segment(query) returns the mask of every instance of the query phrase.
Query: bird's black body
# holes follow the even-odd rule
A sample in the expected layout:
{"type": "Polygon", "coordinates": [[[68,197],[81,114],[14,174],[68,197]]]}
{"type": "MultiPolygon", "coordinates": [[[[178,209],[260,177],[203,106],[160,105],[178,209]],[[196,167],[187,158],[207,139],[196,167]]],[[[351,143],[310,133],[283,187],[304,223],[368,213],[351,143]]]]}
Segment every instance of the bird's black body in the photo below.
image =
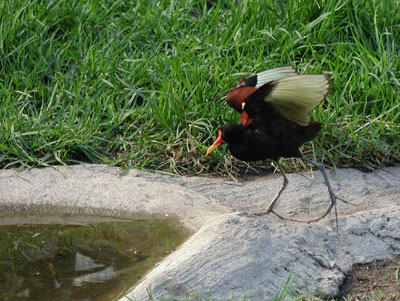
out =
{"type": "MultiPolygon", "coordinates": [[[[244,102],[245,103],[244,110],[252,121],[249,125],[237,124],[228,124],[221,127],[222,134],[222,138],[229,146],[230,151],[233,156],[244,161],[255,161],[267,159],[277,160],[281,157],[301,157],[299,147],[304,143],[313,139],[321,128],[321,123],[313,121],[307,126],[302,126],[285,118],[269,104],[263,100],[270,91],[274,85],[271,83],[261,87],[249,96],[244,102]]],[[[246,88],[239,87],[235,90],[246,89],[246,88]]]]}
{"type": "Polygon", "coordinates": [[[267,159],[277,160],[281,157],[296,157],[300,158],[302,156],[298,148],[305,142],[312,140],[320,129],[322,124],[315,122],[306,127],[300,126],[290,121],[284,119],[264,120],[257,118],[248,126],[244,126],[240,124],[228,124],[221,127],[222,135],[222,139],[229,145],[229,149],[232,155],[237,158],[244,161],[255,161],[267,159]]]}

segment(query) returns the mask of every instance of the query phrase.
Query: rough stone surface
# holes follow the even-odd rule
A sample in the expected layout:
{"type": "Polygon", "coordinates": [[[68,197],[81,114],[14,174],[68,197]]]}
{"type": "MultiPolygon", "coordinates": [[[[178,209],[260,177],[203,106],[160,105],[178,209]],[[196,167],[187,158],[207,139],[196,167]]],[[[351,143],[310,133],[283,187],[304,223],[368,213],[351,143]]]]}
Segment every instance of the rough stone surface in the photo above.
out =
{"type": "Polygon", "coordinates": [[[175,184],[165,184],[161,182],[156,182],[141,176],[142,172],[133,169],[129,174],[121,176],[120,169],[105,165],[78,165],[69,167],[59,166],[54,168],[34,169],[18,172],[14,170],[4,170],[0,172],[0,211],[24,211],[28,210],[57,211],[133,217],[154,216],[176,216],[189,230],[197,230],[205,220],[229,211],[214,200],[175,184]]]}
{"type": "MultiPolygon", "coordinates": [[[[335,295],[346,274],[354,264],[389,258],[400,254],[400,167],[393,167],[371,173],[365,173],[352,169],[339,170],[330,176],[335,192],[354,204],[338,203],[339,235],[334,231],[334,213],[319,222],[310,224],[285,222],[271,215],[256,217],[252,213],[262,210],[280,187],[282,180],[278,175],[259,177],[243,182],[201,177],[174,177],[133,170],[123,175],[118,168],[102,165],[80,165],[78,166],[37,169],[19,172],[12,170],[0,170],[0,211],[30,210],[78,212],[132,217],[154,215],[177,217],[193,234],[186,242],[149,272],[128,297],[134,300],[148,300],[149,288],[155,298],[170,297],[186,300],[189,295],[200,294],[205,298],[225,299],[231,297],[255,296],[255,300],[268,300],[284,285],[293,269],[294,280],[293,289],[298,293],[316,291],[335,295]]],[[[322,213],[329,204],[328,194],[321,175],[314,170],[313,174],[289,174],[289,183],[276,208],[279,213],[298,219],[308,219],[322,213]]]]}

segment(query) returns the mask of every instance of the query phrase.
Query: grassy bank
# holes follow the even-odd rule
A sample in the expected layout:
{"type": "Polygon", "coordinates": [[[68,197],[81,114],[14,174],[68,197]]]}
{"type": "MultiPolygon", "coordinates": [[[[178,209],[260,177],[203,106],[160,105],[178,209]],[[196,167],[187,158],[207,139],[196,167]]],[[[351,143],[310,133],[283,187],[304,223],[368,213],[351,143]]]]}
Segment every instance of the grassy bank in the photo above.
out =
{"type": "Polygon", "coordinates": [[[332,78],[333,87],[326,102],[314,111],[312,116],[325,124],[321,134],[313,142],[305,145],[304,152],[331,166],[364,166],[369,168],[400,162],[400,1],[394,1],[295,0],[257,1],[139,1],[72,0],[40,1],[17,0],[0,3],[0,164],[2,168],[86,162],[110,163],[124,166],[159,169],[184,173],[213,172],[227,173],[232,167],[231,156],[222,148],[211,156],[205,157],[205,149],[212,142],[219,125],[239,119],[235,112],[224,105],[224,97],[242,76],[281,65],[294,65],[300,73],[324,72],[332,78]]]}

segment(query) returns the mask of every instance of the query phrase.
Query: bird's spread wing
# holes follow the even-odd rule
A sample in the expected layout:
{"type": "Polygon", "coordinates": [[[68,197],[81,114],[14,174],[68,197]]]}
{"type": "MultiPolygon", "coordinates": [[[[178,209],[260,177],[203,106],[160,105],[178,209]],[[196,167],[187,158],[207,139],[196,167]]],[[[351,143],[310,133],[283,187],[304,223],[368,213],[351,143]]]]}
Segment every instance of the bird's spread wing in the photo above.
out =
{"type": "Polygon", "coordinates": [[[295,76],[298,74],[292,66],[286,66],[284,67],[280,67],[264,71],[250,77],[241,80],[237,86],[238,87],[243,87],[245,86],[250,87],[254,87],[258,88],[268,82],[281,79],[286,77],[295,76]]]}
{"type": "Polygon", "coordinates": [[[268,94],[265,94],[264,100],[269,103],[281,114],[286,118],[299,124],[306,127],[309,123],[310,117],[310,112],[323,101],[330,87],[330,83],[328,78],[326,75],[318,74],[304,74],[280,79],[273,84],[275,84],[268,94]]]}

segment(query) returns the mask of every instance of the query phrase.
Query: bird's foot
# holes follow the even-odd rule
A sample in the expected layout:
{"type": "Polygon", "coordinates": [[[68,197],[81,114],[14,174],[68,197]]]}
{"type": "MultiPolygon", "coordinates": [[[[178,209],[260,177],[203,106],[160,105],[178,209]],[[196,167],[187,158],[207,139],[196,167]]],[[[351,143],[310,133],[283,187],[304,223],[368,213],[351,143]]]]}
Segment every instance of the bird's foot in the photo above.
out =
{"type": "Polygon", "coordinates": [[[342,198],[335,195],[335,197],[336,199],[341,201],[346,204],[353,205],[351,206],[355,206],[358,205],[347,200],[342,198]]]}
{"type": "Polygon", "coordinates": [[[316,222],[322,219],[329,214],[333,207],[334,207],[332,203],[324,214],[317,218],[309,220],[300,220],[287,217],[285,217],[281,215],[272,209],[268,211],[268,210],[260,212],[253,213],[254,216],[263,216],[271,213],[278,217],[278,218],[282,220],[300,223],[309,223],[316,222]]]}
{"type": "Polygon", "coordinates": [[[325,213],[318,217],[313,219],[307,220],[300,220],[282,216],[280,214],[273,210],[273,206],[269,206],[266,211],[258,212],[254,213],[255,216],[262,216],[271,213],[283,220],[301,223],[311,223],[320,221],[322,219],[328,215],[332,210],[332,208],[335,208],[335,215],[336,225],[338,229],[338,218],[336,206],[337,202],[337,200],[339,200],[347,204],[349,204],[355,206],[356,204],[350,202],[342,198],[337,196],[333,193],[330,195],[331,199],[331,203],[325,213]]]}
{"type": "Polygon", "coordinates": [[[252,213],[254,214],[252,215],[258,216],[262,216],[266,215],[270,213],[276,213],[273,211],[273,207],[272,209],[270,205],[267,209],[267,210],[259,212],[252,213]]]}

